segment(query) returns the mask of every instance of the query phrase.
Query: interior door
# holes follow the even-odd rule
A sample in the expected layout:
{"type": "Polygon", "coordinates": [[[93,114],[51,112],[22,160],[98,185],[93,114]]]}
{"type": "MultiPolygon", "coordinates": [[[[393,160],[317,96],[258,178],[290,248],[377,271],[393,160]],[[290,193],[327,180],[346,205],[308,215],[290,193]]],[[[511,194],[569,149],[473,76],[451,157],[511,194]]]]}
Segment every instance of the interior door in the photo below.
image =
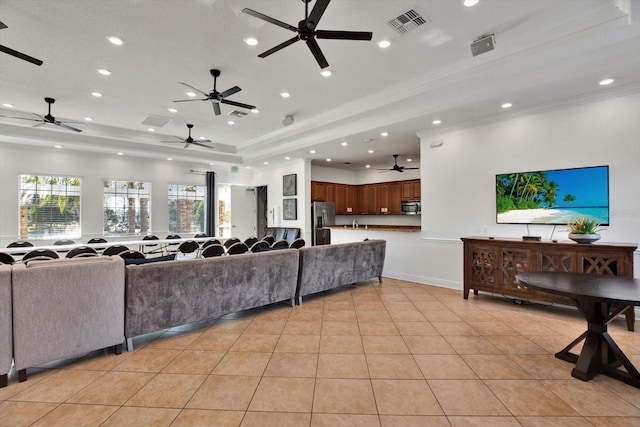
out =
{"type": "Polygon", "coordinates": [[[231,185],[231,236],[236,237],[244,241],[247,238],[256,235],[256,189],[252,187],[241,186],[235,185],[231,185]]]}

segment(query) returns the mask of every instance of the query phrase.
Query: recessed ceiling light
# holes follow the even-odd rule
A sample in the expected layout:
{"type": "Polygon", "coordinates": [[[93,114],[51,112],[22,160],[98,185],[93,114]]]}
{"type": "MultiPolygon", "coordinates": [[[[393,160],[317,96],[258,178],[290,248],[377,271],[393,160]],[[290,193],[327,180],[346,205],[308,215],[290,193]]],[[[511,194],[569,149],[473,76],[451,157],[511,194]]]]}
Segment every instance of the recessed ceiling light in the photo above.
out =
{"type": "Polygon", "coordinates": [[[209,165],[212,166],[215,164],[212,162],[210,162],[209,165]]]}
{"type": "Polygon", "coordinates": [[[324,77],[328,77],[332,75],[332,72],[330,70],[326,69],[325,69],[320,72],[320,74],[324,77]]]}
{"type": "Polygon", "coordinates": [[[311,154],[315,154],[316,152],[316,150],[311,150],[309,151],[311,154]]]}
{"type": "Polygon", "coordinates": [[[612,78],[608,78],[599,82],[599,85],[606,86],[604,85],[608,85],[614,82],[614,79],[612,78]]]}
{"type": "Polygon", "coordinates": [[[463,3],[464,6],[469,7],[475,6],[479,1],[480,0],[464,0],[463,3]]]}
{"type": "Polygon", "coordinates": [[[244,39],[244,41],[247,45],[254,46],[258,44],[258,40],[256,38],[252,37],[248,37],[244,39]]]}
{"type": "Polygon", "coordinates": [[[331,158],[327,158],[326,160],[327,162],[331,162],[333,160],[331,158]]]}
{"type": "Polygon", "coordinates": [[[391,44],[392,43],[388,40],[382,40],[377,43],[379,47],[385,49],[383,48],[388,48],[391,44]]]}
{"type": "Polygon", "coordinates": [[[226,122],[228,123],[226,124],[233,125],[236,123],[234,121],[230,120],[226,122]]]}
{"type": "Polygon", "coordinates": [[[192,91],[189,91],[185,92],[186,95],[190,97],[195,97],[196,95],[196,93],[192,91]]]}
{"type": "Polygon", "coordinates": [[[286,156],[288,157],[283,158],[286,160],[290,160],[290,157],[286,156]]]}
{"type": "Polygon", "coordinates": [[[176,113],[178,110],[175,108],[168,108],[168,111],[174,113],[176,113]]]}
{"type": "Polygon", "coordinates": [[[270,163],[265,161],[265,162],[262,164],[267,165],[270,163]]]}
{"type": "Polygon", "coordinates": [[[3,103],[2,105],[7,108],[13,108],[14,106],[13,104],[7,103],[3,103]]]}
{"type": "Polygon", "coordinates": [[[413,159],[411,158],[407,158],[406,161],[408,162],[412,162],[413,159]]]}
{"type": "Polygon", "coordinates": [[[258,108],[255,108],[250,110],[252,113],[259,113],[259,109],[258,108]]]}
{"type": "Polygon", "coordinates": [[[288,92],[281,92],[280,95],[281,97],[286,98],[290,97],[290,93],[288,92]]]}
{"type": "Polygon", "coordinates": [[[341,142],[341,146],[348,146],[348,142],[344,141],[346,142],[341,142]]]}
{"type": "Polygon", "coordinates": [[[247,169],[251,169],[251,167],[249,166],[244,167],[247,169]]]}
{"type": "Polygon", "coordinates": [[[436,119],[435,121],[434,119],[432,123],[435,125],[437,125],[441,124],[441,120],[436,119]]]}
{"type": "Polygon", "coordinates": [[[153,128],[148,128],[148,131],[151,132],[155,132],[155,129],[153,128]]]}
{"type": "Polygon", "coordinates": [[[120,156],[121,156],[125,153],[121,152],[117,152],[116,154],[120,156]]]}
{"type": "Polygon", "coordinates": [[[54,148],[59,149],[64,148],[60,145],[56,145],[58,144],[54,145],[54,148]]]}
{"type": "Polygon", "coordinates": [[[389,133],[385,131],[386,132],[382,132],[379,134],[383,137],[385,137],[389,135],[389,133]]]}
{"type": "Polygon", "coordinates": [[[372,167],[368,164],[364,166],[366,167],[364,168],[368,168],[372,167]]]}
{"type": "Polygon", "coordinates": [[[199,139],[202,140],[206,139],[206,137],[202,136],[200,136],[199,139]]]}
{"type": "Polygon", "coordinates": [[[374,154],[374,150],[368,150],[368,153],[372,154],[373,152],[374,154]]]}
{"type": "Polygon", "coordinates": [[[91,94],[95,97],[101,97],[103,96],[102,93],[98,92],[92,92],[91,94]]]}
{"type": "Polygon", "coordinates": [[[512,107],[512,103],[504,103],[500,106],[504,109],[507,109],[512,107]]]}
{"type": "Polygon", "coordinates": [[[92,121],[94,120],[90,117],[85,117],[84,120],[87,121],[92,121]]]}
{"type": "Polygon", "coordinates": [[[108,76],[112,74],[110,70],[102,68],[98,68],[97,70],[101,75],[108,76]]]}
{"type": "Polygon", "coordinates": [[[170,157],[167,158],[168,161],[172,161],[174,159],[170,157]]]}
{"type": "Polygon", "coordinates": [[[124,44],[124,41],[120,38],[116,36],[108,36],[107,39],[110,43],[114,44],[119,46],[124,44]]]}

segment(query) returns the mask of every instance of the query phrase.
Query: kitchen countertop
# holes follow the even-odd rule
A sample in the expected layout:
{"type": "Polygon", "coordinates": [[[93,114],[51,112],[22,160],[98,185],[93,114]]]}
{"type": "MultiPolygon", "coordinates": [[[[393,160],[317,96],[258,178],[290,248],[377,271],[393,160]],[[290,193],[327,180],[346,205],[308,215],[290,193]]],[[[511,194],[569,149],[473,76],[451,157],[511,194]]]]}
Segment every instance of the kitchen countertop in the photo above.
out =
{"type": "Polygon", "coordinates": [[[335,229],[357,231],[375,231],[408,232],[421,232],[421,226],[395,225],[372,225],[368,224],[366,225],[362,224],[356,229],[349,225],[336,225],[327,227],[325,228],[335,229]]]}

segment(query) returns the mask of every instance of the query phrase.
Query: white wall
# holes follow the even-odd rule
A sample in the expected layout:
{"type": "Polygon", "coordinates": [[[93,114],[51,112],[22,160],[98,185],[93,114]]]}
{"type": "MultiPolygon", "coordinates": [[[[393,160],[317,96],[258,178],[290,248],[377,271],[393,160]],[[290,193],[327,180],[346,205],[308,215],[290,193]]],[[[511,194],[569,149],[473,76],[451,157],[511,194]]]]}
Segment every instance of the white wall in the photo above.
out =
{"type": "MultiPolygon", "coordinates": [[[[103,178],[146,181],[152,183],[151,209],[152,213],[152,233],[161,236],[168,234],[168,205],[167,188],[169,183],[205,185],[204,175],[190,173],[190,166],[175,162],[150,160],[123,156],[76,152],[69,150],[0,143],[0,247],[19,239],[18,201],[19,187],[18,174],[67,175],[80,176],[82,180],[81,211],[82,240],[85,241],[92,237],[101,237],[103,226],[103,178]]],[[[241,170],[239,173],[232,173],[227,169],[212,167],[216,174],[217,183],[251,184],[252,174],[241,170]]]]}

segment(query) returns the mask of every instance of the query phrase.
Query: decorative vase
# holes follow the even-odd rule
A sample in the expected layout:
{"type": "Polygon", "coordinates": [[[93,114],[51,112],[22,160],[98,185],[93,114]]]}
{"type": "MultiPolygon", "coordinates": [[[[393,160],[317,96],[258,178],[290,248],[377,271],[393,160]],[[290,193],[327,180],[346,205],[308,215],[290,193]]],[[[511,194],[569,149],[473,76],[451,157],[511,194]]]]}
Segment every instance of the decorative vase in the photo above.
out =
{"type": "Polygon", "coordinates": [[[569,233],[568,238],[578,243],[588,244],[597,241],[601,238],[599,234],[585,234],[569,233]]]}

